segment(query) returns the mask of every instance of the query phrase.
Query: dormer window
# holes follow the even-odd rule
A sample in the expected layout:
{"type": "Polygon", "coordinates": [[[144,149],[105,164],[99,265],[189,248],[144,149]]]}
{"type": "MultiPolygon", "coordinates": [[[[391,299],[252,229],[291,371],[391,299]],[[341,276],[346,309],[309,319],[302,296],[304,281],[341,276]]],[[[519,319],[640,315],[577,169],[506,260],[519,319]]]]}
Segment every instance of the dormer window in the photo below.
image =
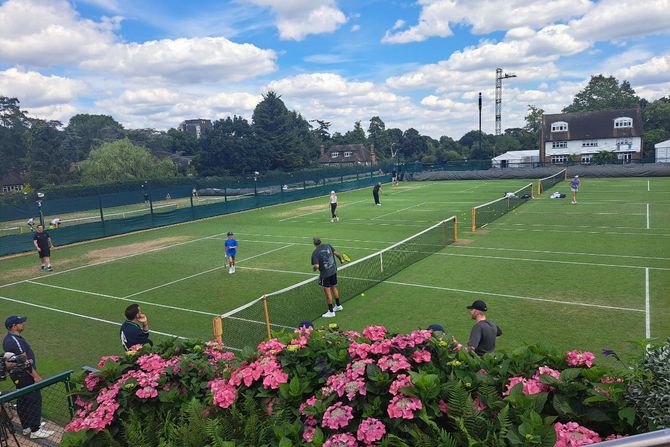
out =
{"type": "Polygon", "coordinates": [[[551,128],[551,132],[560,132],[567,131],[568,129],[568,123],[566,122],[558,121],[560,122],[556,122],[552,123],[551,128]]]}
{"type": "Polygon", "coordinates": [[[614,128],[629,128],[633,127],[633,122],[632,118],[628,117],[619,117],[614,120],[614,128]]]}
{"type": "Polygon", "coordinates": [[[352,156],[352,152],[350,151],[345,151],[344,153],[344,157],[347,158],[351,157],[352,156]]]}
{"type": "Polygon", "coordinates": [[[334,159],[339,157],[339,152],[332,152],[331,154],[331,158],[334,159]]]}

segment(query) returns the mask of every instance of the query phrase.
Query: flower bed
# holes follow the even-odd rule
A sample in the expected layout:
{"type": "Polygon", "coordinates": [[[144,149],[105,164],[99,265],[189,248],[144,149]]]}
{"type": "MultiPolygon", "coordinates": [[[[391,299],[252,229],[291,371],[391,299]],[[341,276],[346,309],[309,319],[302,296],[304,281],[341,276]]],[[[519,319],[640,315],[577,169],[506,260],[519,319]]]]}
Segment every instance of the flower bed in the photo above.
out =
{"type": "Polygon", "coordinates": [[[78,409],[62,445],[129,445],[322,446],[373,446],[463,445],[575,447],[644,431],[642,423],[625,398],[629,380],[611,369],[598,366],[592,353],[575,351],[563,355],[530,346],[480,357],[465,350],[447,334],[422,330],[404,334],[389,334],[384,327],[369,327],[361,332],[339,332],[335,326],[318,330],[302,329],[259,344],[257,351],[235,356],[213,342],[179,341],[165,342],[152,350],[147,346],[123,358],[105,356],[99,364],[100,371],[82,376],[76,391],[78,409]]]}

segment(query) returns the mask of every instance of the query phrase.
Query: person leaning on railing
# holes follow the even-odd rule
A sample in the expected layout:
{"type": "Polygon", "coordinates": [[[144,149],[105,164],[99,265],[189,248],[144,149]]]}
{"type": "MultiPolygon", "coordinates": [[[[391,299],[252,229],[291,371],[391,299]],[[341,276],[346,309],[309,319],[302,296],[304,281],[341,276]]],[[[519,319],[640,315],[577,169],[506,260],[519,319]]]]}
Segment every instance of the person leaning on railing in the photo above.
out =
{"type": "MultiPolygon", "coordinates": [[[[35,355],[30,345],[21,335],[25,327],[27,317],[11,316],[6,319],[5,324],[8,332],[3,341],[3,351],[17,355],[26,354],[26,367],[13,368],[10,372],[10,376],[18,390],[43,380],[36,370],[36,360],[35,355]]],[[[42,395],[39,390],[25,394],[17,399],[17,411],[23,430],[23,434],[33,439],[48,438],[55,433],[41,428],[42,395]]]]}

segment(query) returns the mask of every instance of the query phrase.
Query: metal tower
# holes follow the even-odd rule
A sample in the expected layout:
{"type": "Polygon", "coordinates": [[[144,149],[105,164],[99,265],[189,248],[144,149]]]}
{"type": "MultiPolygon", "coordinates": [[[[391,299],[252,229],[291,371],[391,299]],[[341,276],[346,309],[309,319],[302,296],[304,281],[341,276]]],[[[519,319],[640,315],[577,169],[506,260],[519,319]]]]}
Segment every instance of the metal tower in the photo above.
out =
{"type": "Polygon", "coordinates": [[[516,75],[511,73],[509,74],[505,73],[504,75],[502,72],[502,68],[496,68],[496,79],[495,102],[495,136],[501,135],[501,114],[502,92],[502,80],[505,79],[516,77],[516,75]]]}

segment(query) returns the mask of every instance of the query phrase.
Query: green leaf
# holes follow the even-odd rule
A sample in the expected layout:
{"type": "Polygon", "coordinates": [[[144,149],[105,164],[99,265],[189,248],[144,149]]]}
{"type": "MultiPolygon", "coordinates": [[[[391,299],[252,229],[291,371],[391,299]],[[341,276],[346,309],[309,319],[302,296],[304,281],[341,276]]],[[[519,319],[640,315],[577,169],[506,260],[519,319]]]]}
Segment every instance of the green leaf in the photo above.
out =
{"type": "Polygon", "coordinates": [[[578,368],[570,368],[563,370],[560,374],[560,378],[562,382],[569,382],[573,381],[578,377],[579,377],[582,372],[582,370],[578,368]]]}
{"type": "Polygon", "coordinates": [[[618,415],[620,419],[627,421],[628,425],[633,426],[635,419],[635,417],[636,413],[634,408],[630,407],[626,407],[619,410],[618,415]]]}
{"type": "Polygon", "coordinates": [[[279,443],[279,447],[292,447],[293,445],[292,441],[289,439],[285,437],[282,437],[279,443]]]}
{"type": "Polygon", "coordinates": [[[575,414],[575,413],[568,400],[564,397],[556,393],[553,398],[552,405],[557,412],[562,416],[571,416],[575,414]]]}

